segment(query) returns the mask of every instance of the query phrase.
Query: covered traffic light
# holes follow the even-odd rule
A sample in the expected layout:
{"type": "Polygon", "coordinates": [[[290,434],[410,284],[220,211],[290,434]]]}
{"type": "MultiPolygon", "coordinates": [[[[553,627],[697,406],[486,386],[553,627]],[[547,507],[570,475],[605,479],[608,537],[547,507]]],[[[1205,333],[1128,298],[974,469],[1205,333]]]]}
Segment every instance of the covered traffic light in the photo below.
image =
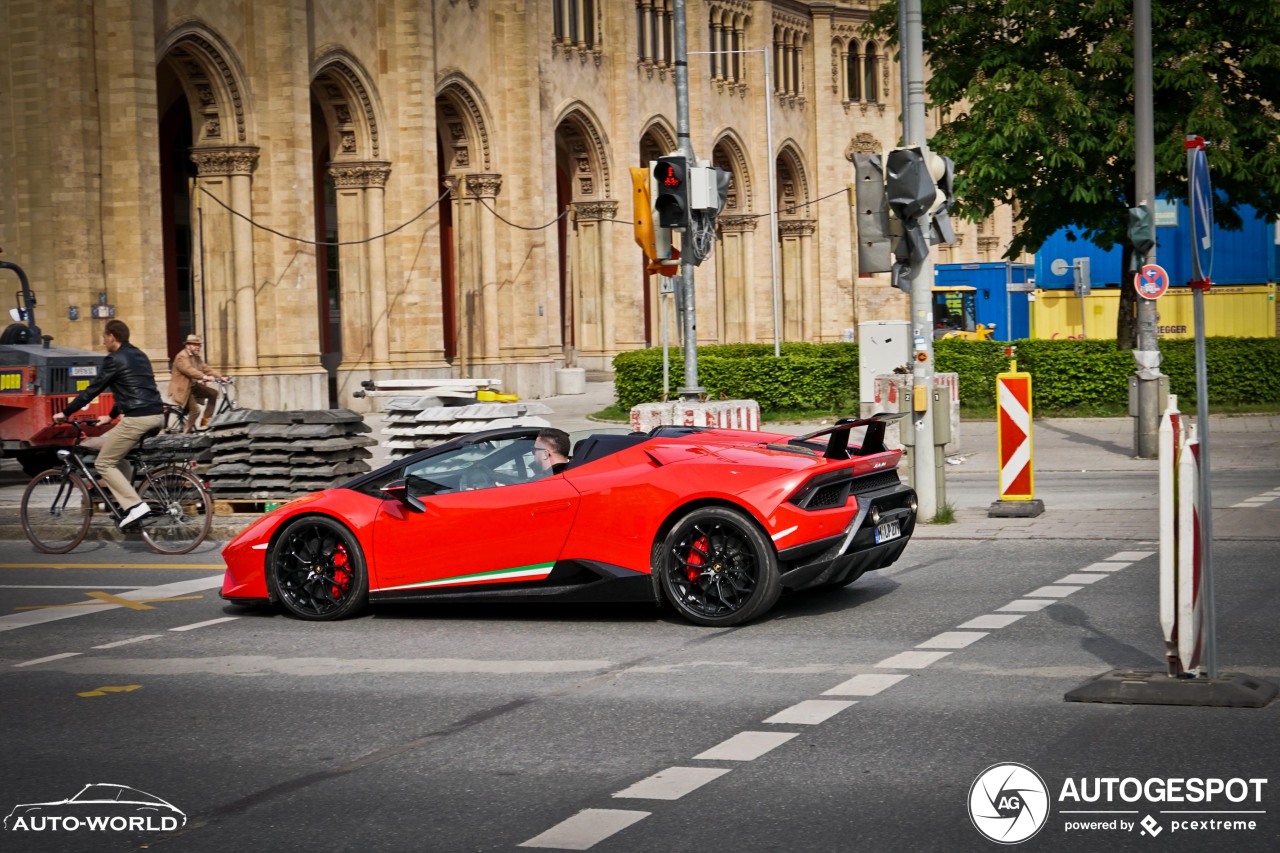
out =
{"type": "Polygon", "coordinates": [[[922,150],[916,147],[893,149],[888,155],[886,163],[886,192],[888,205],[902,224],[906,251],[898,254],[907,256],[912,263],[920,263],[929,255],[928,239],[920,224],[920,217],[935,206],[938,193],[934,178],[929,170],[922,150]]]}
{"type": "Polygon", "coordinates": [[[653,168],[656,191],[654,205],[657,215],[658,225],[665,228],[686,229],[690,220],[688,177],[688,165],[684,156],[672,155],[659,158],[653,168]]]}

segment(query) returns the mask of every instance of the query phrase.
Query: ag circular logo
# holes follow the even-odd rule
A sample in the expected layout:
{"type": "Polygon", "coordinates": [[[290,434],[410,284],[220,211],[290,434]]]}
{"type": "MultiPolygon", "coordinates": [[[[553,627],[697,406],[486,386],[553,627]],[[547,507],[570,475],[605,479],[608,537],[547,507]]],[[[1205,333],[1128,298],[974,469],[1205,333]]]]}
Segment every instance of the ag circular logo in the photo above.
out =
{"type": "Polygon", "coordinates": [[[1033,837],[1046,823],[1049,813],[1049,793],[1043,780],[1032,768],[1016,763],[1000,763],[987,768],[974,781],[969,792],[968,807],[973,825],[987,838],[1001,844],[1016,844],[1033,837]]]}

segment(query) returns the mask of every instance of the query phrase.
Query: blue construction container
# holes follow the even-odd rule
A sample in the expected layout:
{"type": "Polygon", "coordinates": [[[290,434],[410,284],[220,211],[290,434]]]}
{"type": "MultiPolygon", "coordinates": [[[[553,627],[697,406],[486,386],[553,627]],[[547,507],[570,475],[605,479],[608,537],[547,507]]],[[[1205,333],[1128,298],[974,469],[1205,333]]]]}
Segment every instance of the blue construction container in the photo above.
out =
{"type": "MultiPolygon", "coordinates": [[[[1244,227],[1237,232],[1215,227],[1214,236],[1212,280],[1217,285],[1263,284],[1276,281],[1277,260],[1276,225],[1255,216],[1255,209],[1245,206],[1240,209],[1244,227]]],[[[1076,258],[1089,258],[1092,287],[1119,287],[1122,275],[1122,247],[1118,245],[1107,253],[1079,236],[1079,231],[1064,229],[1050,237],[1035,255],[1035,281],[1040,288],[1073,288],[1072,264],[1076,258]],[[1065,272],[1054,273],[1054,261],[1063,261],[1057,267],[1065,272]]],[[[1156,262],[1168,272],[1171,288],[1185,287],[1192,277],[1190,219],[1185,202],[1161,202],[1157,211],[1157,239],[1156,262]]]]}
{"type": "Polygon", "coordinates": [[[995,325],[994,339],[1008,341],[1028,338],[1030,334],[1028,295],[1034,288],[1032,277],[1032,265],[1006,262],[982,262],[984,263],[940,264],[935,266],[934,287],[970,286],[976,288],[975,303],[977,322],[987,326],[995,325]]]}

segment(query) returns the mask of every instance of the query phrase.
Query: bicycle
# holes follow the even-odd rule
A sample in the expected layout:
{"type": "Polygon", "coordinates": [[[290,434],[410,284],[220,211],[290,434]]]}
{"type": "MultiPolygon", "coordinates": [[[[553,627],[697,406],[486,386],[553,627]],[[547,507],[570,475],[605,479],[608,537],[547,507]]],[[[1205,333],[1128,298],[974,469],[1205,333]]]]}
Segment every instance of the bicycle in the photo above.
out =
{"type": "MultiPolygon", "coordinates": [[[[239,411],[233,376],[222,379],[215,378],[212,382],[218,386],[218,404],[209,421],[210,425],[225,413],[239,411]]],[[[181,432],[185,430],[188,413],[185,407],[165,403],[165,417],[166,431],[181,432]]],[[[208,424],[202,426],[198,420],[191,430],[195,432],[202,432],[208,429],[208,424]]]]}
{"type": "MultiPolygon", "coordinates": [[[[78,434],[73,446],[56,451],[62,467],[49,469],[33,477],[23,493],[20,515],[24,533],[36,549],[44,553],[66,554],[81,544],[88,532],[96,503],[104,505],[118,524],[126,515],[86,462],[81,444],[84,438],[84,421],[72,419],[65,422],[75,427],[78,434]]],[[[145,448],[147,439],[158,433],[158,429],[149,433],[125,458],[134,466],[134,481],[141,480],[139,495],[154,511],[135,525],[144,541],[155,553],[178,555],[189,553],[205,540],[211,527],[213,512],[212,499],[203,482],[190,471],[193,462],[167,462],[153,465],[147,458],[145,448]]]]}

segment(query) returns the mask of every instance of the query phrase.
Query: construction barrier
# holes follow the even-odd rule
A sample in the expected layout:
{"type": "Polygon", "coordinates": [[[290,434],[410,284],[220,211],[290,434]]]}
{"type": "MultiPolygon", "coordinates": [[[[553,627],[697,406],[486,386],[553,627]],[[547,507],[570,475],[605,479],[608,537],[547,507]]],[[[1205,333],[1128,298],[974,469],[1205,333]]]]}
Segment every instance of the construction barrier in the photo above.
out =
{"type": "Polygon", "coordinates": [[[999,501],[1030,501],[1034,499],[1032,424],[1032,378],[1029,373],[1017,371],[1016,361],[1012,361],[1010,372],[998,374],[996,378],[997,436],[999,471],[999,501]]]}
{"type": "Polygon", "coordinates": [[[1177,410],[1177,397],[1171,394],[1169,405],[1162,417],[1158,443],[1160,536],[1160,564],[1159,609],[1170,676],[1195,676],[1202,658],[1204,616],[1201,595],[1201,576],[1199,443],[1195,426],[1177,410]]]}

